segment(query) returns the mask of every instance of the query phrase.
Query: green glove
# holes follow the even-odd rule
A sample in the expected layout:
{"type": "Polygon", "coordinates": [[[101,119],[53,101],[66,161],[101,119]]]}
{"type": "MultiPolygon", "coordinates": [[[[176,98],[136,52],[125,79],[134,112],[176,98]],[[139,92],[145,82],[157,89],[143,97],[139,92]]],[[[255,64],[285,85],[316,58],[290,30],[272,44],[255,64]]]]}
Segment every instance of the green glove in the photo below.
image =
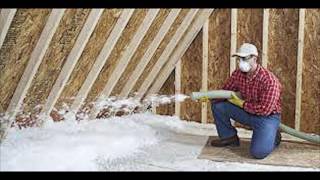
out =
{"type": "Polygon", "coordinates": [[[236,93],[232,92],[231,94],[231,98],[227,100],[229,101],[229,102],[235,105],[241,107],[239,108],[243,108],[244,100],[243,100],[239,97],[238,97],[236,93]]]}

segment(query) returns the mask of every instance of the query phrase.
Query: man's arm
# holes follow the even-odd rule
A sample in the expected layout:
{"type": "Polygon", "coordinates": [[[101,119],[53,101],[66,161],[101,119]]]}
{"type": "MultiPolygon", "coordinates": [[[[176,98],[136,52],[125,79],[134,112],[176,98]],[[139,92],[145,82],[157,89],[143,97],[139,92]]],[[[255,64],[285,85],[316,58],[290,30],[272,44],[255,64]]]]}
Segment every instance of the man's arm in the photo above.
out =
{"type": "Polygon", "coordinates": [[[239,75],[237,70],[235,70],[232,74],[227,80],[226,82],[221,89],[226,90],[234,91],[238,91],[238,89],[236,85],[236,79],[239,75]]]}
{"type": "Polygon", "coordinates": [[[255,103],[253,102],[244,102],[244,110],[250,113],[258,115],[265,115],[263,116],[270,115],[272,112],[273,108],[276,104],[278,100],[280,97],[280,92],[281,86],[279,82],[274,80],[271,80],[266,83],[266,84],[263,92],[259,99],[259,102],[255,103]]]}
{"type": "MultiPolygon", "coordinates": [[[[238,91],[238,89],[236,85],[236,79],[235,81],[236,77],[237,79],[238,73],[236,69],[232,74],[227,80],[224,85],[219,89],[234,91],[238,91]]],[[[220,101],[225,101],[225,99],[212,99],[211,102],[213,103],[222,102],[220,101]]]]}

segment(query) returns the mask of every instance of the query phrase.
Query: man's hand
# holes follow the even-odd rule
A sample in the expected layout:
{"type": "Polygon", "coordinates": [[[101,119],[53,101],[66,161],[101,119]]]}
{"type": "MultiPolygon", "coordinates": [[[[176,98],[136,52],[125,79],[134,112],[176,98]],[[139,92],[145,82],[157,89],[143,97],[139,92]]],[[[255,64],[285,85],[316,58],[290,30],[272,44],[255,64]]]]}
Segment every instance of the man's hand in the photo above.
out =
{"type": "Polygon", "coordinates": [[[209,97],[208,96],[204,96],[200,98],[200,102],[209,102],[209,97]]]}
{"type": "Polygon", "coordinates": [[[239,97],[238,97],[236,93],[232,92],[231,94],[231,98],[227,100],[230,102],[235,105],[241,107],[239,108],[243,108],[244,100],[243,100],[239,97]]]}

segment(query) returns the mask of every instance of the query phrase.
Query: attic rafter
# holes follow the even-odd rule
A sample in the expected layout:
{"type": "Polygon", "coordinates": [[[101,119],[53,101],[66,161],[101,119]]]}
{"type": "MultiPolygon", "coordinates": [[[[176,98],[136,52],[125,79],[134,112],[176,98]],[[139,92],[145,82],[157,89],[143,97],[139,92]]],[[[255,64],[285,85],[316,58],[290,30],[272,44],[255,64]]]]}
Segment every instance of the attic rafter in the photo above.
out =
{"type": "Polygon", "coordinates": [[[4,41],[10,26],[16,13],[17,9],[3,9],[1,10],[0,19],[0,49],[2,46],[4,41]]]}
{"type": "Polygon", "coordinates": [[[153,81],[156,77],[161,68],[167,61],[170,55],[174,49],[177,45],[179,41],[182,37],[184,33],[192,22],[192,21],[196,15],[199,10],[197,9],[193,9],[191,10],[190,10],[177,30],[161,55],[143,83],[140,87],[138,91],[138,98],[142,98],[145,93],[150,85],[151,85],[153,81]]]}
{"type": "Polygon", "coordinates": [[[196,36],[200,31],[206,21],[209,17],[213,11],[213,9],[205,9],[200,12],[200,14],[187,32],[185,36],[179,44],[177,48],[166,64],[158,75],[157,78],[152,85],[147,94],[153,94],[157,93],[165,82],[166,80],[174,69],[176,64],[178,60],[180,60],[183,55],[190,45],[196,36]]]}
{"type": "Polygon", "coordinates": [[[177,17],[181,9],[173,9],[169,14],[159,30],[156,36],[153,40],[138,64],[134,70],[132,74],[122,90],[121,91],[120,96],[123,97],[127,97],[137,81],[150,61],[159,46],[165,35],[169,30],[174,21],[177,17]]]}
{"type": "Polygon", "coordinates": [[[134,11],[134,9],[124,9],[111,32],[101,51],[96,60],[85,81],[82,85],[72,105],[71,106],[71,110],[75,112],[77,112],[80,107],[87,96],[91,88],[98,76],[103,67],[111,53],[113,49],[130,19],[134,11]]]}
{"type": "Polygon", "coordinates": [[[48,97],[45,105],[42,111],[44,113],[49,114],[53,108],[62,91],[68,80],[72,72],[82,53],[89,39],[97,24],[100,17],[104,10],[105,9],[92,9],[79,35],[75,43],[75,44],[67,58],[66,62],[61,71],[48,97]]]}
{"type": "MultiPolygon", "coordinates": [[[[105,97],[109,97],[113,89],[120,78],[122,73],[123,73],[128,64],[138,47],[143,38],[146,34],[148,30],[159,11],[159,9],[149,9],[143,21],[135,33],[134,37],[132,39],[120,59],[117,63],[117,65],[107,82],[102,92],[98,95],[98,99],[105,97]]],[[[94,108],[91,115],[94,117],[100,112],[94,108]]]]}
{"type": "Polygon", "coordinates": [[[11,125],[14,122],[16,114],[17,114],[21,107],[24,99],[35,75],[42,61],[46,51],[57,28],[63,16],[65,9],[53,9],[50,14],[45,26],[35,47],[31,55],[25,70],[20,80],[11,100],[7,110],[9,121],[4,125],[5,131],[3,136],[6,136],[7,127],[11,125]]]}

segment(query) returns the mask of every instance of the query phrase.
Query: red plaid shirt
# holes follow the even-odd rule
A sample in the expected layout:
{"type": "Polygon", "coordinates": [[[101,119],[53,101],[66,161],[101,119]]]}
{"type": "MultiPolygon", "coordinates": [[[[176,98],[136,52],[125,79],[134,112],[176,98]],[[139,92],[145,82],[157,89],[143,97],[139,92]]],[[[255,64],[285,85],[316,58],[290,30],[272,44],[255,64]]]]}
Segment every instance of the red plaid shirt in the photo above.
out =
{"type": "Polygon", "coordinates": [[[262,115],[266,116],[275,113],[281,113],[281,102],[280,97],[281,89],[281,85],[279,81],[275,75],[260,65],[259,64],[256,70],[251,77],[249,77],[238,69],[235,70],[225,84],[222,89],[226,90],[239,91],[244,101],[244,110],[250,113],[258,115],[262,115]]]}

